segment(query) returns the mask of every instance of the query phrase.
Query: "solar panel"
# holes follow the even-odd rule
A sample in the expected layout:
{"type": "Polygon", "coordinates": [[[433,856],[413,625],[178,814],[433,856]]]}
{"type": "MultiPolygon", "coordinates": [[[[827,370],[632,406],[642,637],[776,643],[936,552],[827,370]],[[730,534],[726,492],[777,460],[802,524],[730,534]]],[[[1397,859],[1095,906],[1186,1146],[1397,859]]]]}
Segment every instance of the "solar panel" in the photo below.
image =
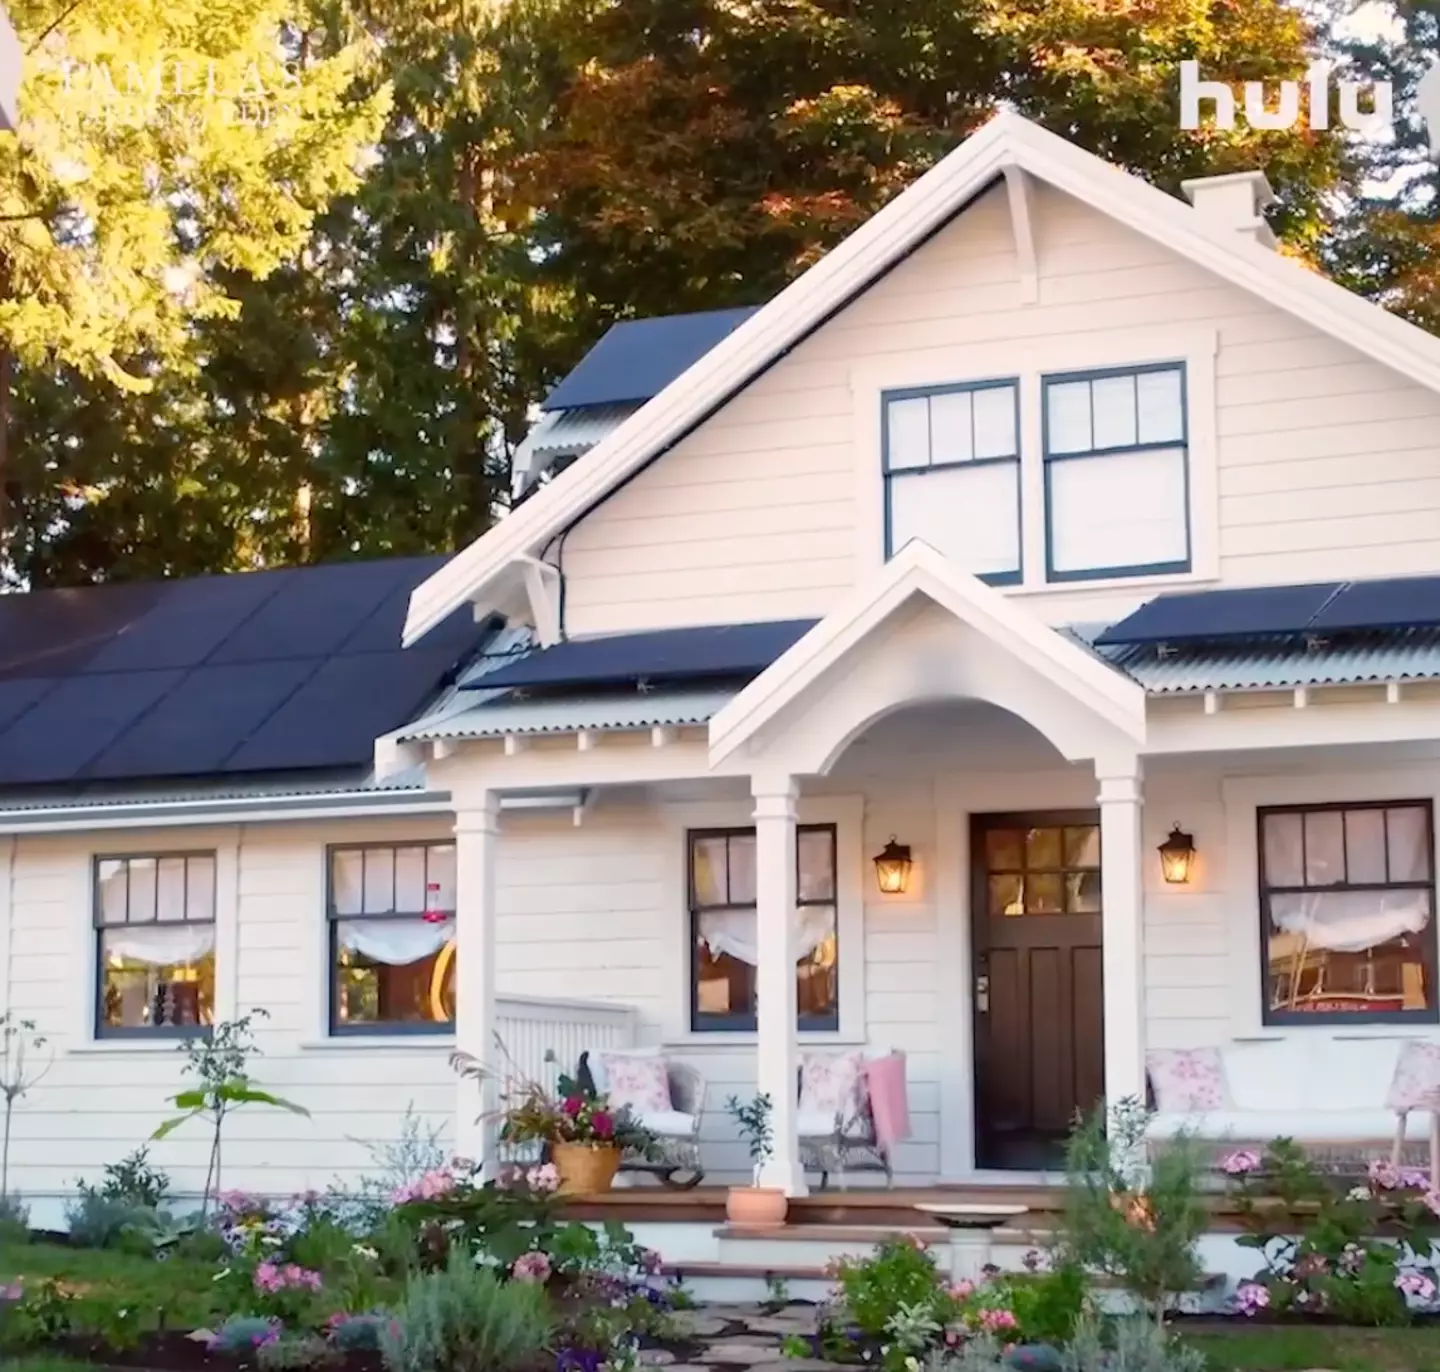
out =
{"type": "Polygon", "coordinates": [[[409,560],[325,564],[292,571],[274,596],[270,598],[208,657],[211,664],[302,658],[321,658],[334,653],[404,582],[409,560]]]}
{"type": "Polygon", "coordinates": [[[1309,627],[1314,632],[1332,632],[1353,630],[1433,627],[1440,624],[1440,576],[1393,579],[1351,583],[1319,611],[1309,627]]]}
{"type": "Polygon", "coordinates": [[[683,679],[757,675],[795,644],[816,621],[802,620],[691,628],[573,640],[530,654],[475,679],[473,689],[481,689],[588,684],[593,685],[650,679],[683,679]]]}
{"type": "Polygon", "coordinates": [[[98,779],[195,775],[223,771],[224,761],[318,669],[316,660],[205,666],[188,674],[171,692],[83,769],[84,777],[98,779]]]}
{"type": "Polygon", "coordinates": [[[20,678],[0,682],[0,731],[5,728],[32,704],[56,686],[55,679],[41,678],[20,678]]]}
{"type": "Polygon", "coordinates": [[[359,765],[371,759],[374,739],[410,718],[432,696],[456,658],[452,649],[416,647],[405,651],[350,655],[329,660],[227,760],[224,771],[264,771],[359,765]]]}
{"type": "Polygon", "coordinates": [[[248,618],[289,583],[296,573],[286,570],[215,576],[163,584],[161,597],[143,617],[125,626],[90,659],[85,669],[93,672],[198,666],[248,618]]]}
{"type": "Polygon", "coordinates": [[[81,669],[117,635],[128,626],[141,621],[166,594],[165,583],[131,583],[0,595],[0,677],[63,677],[81,669]]]}
{"type": "MultiPolygon", "coordinates": [[[[345,641],[338,650],[341,654],[393,651],[399,647],[405,618],[413,590],[448,561],[448,555],[399,560],[393,565],[403,570],[397,587],[345,641]]],[[[474,620],[473,612],[467,606],[453,614],[425,635],[421,642],[426,647],[455,644],[463,647],[474,643],[481,630],[474,620]]]]}
{"type": "Polygon", "coordinates": [[[1146,643],[1177,642],[1304,632],[1322,607],[1341,589],[1342,582],[1306,585],[1236,589],[1161,595],[1100,635],[1096,641],[1099,646],[1146,643]]]}
{"type": "Polygon", "coordinates": [[[620,322],[612,326],[567,376],[547,396],[541,408],[547,411],[584,408],[597,405],[640,402],[650,400],[755,313],[758,307],[746,307],[620,322]]]}
{"type": "Polygon", "coordinates": [[[178,670],[79,675],[59,682],[0,733],[0,779],[9,784],[69,781],[179,682],[184,673],[178,670]]]}

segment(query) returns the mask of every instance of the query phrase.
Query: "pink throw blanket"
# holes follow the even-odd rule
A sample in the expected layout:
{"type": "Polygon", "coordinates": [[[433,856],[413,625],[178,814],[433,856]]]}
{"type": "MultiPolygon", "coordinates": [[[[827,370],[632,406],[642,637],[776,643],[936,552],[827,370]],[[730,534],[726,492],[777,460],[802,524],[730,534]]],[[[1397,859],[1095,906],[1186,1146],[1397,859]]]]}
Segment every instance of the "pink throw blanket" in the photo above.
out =
{"type": "Polygon", "coordinates": [[[896,1051],[886,1057],[868,1060],[863,1066],[878,1145],[887,1151],[895,1143],[910,1137],[910,1126],[906,1080],[906,1061],[904,1052],[896,1051]]]}

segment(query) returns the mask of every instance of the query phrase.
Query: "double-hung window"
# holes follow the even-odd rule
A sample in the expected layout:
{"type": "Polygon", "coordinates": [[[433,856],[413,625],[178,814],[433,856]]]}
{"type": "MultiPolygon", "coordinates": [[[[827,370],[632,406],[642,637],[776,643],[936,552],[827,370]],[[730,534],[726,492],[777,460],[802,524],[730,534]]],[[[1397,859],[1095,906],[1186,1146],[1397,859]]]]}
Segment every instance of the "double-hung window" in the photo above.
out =
{"type": "Polygon", "coordinates": [[[1019,582],[1021,572],[1019,382],[1014,379],[886,392],[883,398],[886,558],[894,556],[912,539],[922,539],[962,568],[995,585],[1019,582]]]}
{"type": "Polygon", "coordinates": [[[214,852],[104,856],[95,861],[94,912],[97,946],[97,1034],[117,1036],[200,1032],[213,1021],[215,974],[216,859],[214,852]]]}
{"type": "MultiPolygon", "coordinates": [[[[689,894],[692,952],[691,981],[693,1030],[755,1030],[755,972],[759,959],[756,898],[756,837],[754,828],[698,831],[689,833],[689,894]]],[[[798,1028],[813,1030],[838,1028],[837,830],[833,824],[797,828],[797,906],[796,911],[798,1028]]]]}
{"type": "Polygon", "coordinates": [[[453,1025],[455,996],[455,845],[451,842],[387,845],[372,844],[330,848],[328,913],[331,977],[331,1031],[337,1033],[442,1031],[453,1025]]]}
{"type": "Polygon", "coordinates": [[[1429,801],[1262,809],[1259,813],[1260,893],[1265,1024],[1333,1022],[1348,1024],[1437,1022],[1434,852],[1429,801]]]}
{"type": "Polygon", "coordinates": [[[1054,582],[1109,576],[1181,573],[1191,568],[1184,364],[1171,364],[1045,377],[1043,417],[1047,532],[1047,577],[1054,582]]]}

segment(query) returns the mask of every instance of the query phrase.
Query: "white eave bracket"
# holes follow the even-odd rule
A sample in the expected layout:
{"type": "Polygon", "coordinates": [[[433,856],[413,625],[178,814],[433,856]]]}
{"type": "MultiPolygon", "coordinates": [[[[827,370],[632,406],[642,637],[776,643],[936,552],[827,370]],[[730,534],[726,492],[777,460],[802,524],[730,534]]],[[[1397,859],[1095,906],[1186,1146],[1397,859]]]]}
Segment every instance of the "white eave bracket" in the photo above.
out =
{"type": "Polygon", "coordinates": [[[1021,300],[1025,304],[1039,304],[1038,264],[1035,245],[1031,182],[1026,172],[1020,166],[1011,164],[1004,171],[1017,260],[1021,300]]]}
{"type": "Polygon", "coordinates": [[[526,555],[515,558],[515,563],[520,568],[525,592],[539,645],[544,649],[560,642],[560,609],[561,575],[557,568],[536,558],[526,555]]]}

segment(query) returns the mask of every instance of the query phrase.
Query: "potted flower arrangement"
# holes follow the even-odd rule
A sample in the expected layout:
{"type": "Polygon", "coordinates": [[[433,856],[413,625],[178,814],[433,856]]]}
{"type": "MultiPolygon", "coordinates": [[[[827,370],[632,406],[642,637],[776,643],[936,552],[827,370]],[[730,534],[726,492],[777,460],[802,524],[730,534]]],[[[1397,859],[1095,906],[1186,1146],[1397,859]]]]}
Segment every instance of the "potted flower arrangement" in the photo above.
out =
{"type": "Polygon", "coordinates": [[[727,1216],[733,1225],[749,1227],[769,1226],[783,1224],[788,1210],[788,1200],[783,1190],[760,1186],[759,1181],[762,1167],[773,1155],[772,1101],[768,1094],[760,1094],[743,1104],[733,1095],[725,1105],[747,1143],[754,1170],[754,1184],[748,1187],[731,1187],[727,1196],[727,1216]]]}
{"type": "Polygon", "coordinates": [[[627,1107],[613,1108],[607,1096],[586,1091],[568,1077],[560,1077],[558,1094],[552,1097],[540,1084],[530,1082],[503,1112],[500,1136],[504,1142],[515,1144],[540,1143],[559,1174],[561,1195],[604,1192],[610,1190],[623,1153],[629,1149],[647,1154],[654,1144],[653,1136],[633,1119],[627,1107]]]}

